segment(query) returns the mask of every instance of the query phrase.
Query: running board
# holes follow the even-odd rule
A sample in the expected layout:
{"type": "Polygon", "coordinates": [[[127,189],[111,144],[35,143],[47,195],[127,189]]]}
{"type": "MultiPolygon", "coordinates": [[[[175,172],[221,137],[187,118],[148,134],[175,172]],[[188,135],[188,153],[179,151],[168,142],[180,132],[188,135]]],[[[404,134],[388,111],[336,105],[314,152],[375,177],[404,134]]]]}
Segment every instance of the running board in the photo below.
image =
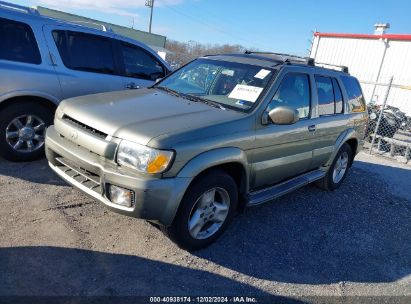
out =
{"type": "Polygon", "coordinates": [[[271,187],[256,191],[252,192],[248,195],[248,199],[247,206],[255,206],[269,201],[282,196],[297,189],[306,185],[322,178],[326,175],[326,172],[322,170],[315,170],[296,177],[271,187]]]}

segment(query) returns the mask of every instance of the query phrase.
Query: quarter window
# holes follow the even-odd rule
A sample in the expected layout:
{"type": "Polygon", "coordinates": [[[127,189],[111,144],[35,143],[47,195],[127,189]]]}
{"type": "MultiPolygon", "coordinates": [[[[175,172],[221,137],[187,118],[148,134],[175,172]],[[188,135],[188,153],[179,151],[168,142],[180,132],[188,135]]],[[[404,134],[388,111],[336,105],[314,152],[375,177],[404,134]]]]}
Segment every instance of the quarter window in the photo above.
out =
{"type": "Polygon", "coordinates": [[[136,46],[127,43],[121,42],[121,50],[123,57],[124,63],[124,67],[126,76],[131,77],[140,78],[148,80],[155,80],[164,77],[164,69],[162,65],[150,54],[144,50],[136,46]]]}
{"type": "Polygon", "coordinates": [[[0,18],[0,35],[1,39],[0,48],[0,59],[33,64],[41,64],[41,58],[40,54],[32,29],[27,24],[2,18],[0,18]]]}
{"type": "Polygon", "coordinates": [[[305,118],[309,117],[310,109],[310,90],[309,79],[308,75],[304,74],[287,74],[283,79],[281,83],[279,88],[275,94],[273,99],[270,103],[268,107],[268,111],[280,106],[285,106],[290,107],[297,110],[299,114],[299,118],[305,118]]]}
{"type": "Polygon", "coordinates": [[[358,82],[354,77],[348,76],[342,76],[341,78],[347,93],[348,97],[348,107],[350,112],[364,112],[366,108],[364,98],[362,94],[361,88],[358,82]]]}
{"type": "Polygon", "coordinates": [[[335,78],[332,79],[334,92],[335,100],[335,113],[338,114],[343,112],[343,99],[340,86],[335,78]]]}
{"type": "Polygon", "coordinates": [[[55,30],[57,31],[53,31],[53,36],[61,57],[65,66],[71,69],[98,73],[111,74],[115,74],[115,66],[113,54],[112,42],[110,38],[81,32],[67,31],[55,30]]]}

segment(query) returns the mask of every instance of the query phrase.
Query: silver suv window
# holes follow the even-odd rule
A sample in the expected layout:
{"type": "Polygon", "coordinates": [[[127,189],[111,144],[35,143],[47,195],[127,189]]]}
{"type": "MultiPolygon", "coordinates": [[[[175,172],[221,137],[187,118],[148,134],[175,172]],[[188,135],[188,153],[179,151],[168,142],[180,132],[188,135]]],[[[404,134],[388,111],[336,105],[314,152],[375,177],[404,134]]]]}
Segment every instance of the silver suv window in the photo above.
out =
{"type": "Polygon", "coordinates": [[[297,110],[299,114],[300,119],[304,118],[308,118],[310,114],[310,108],[311,100],[310,87],[309,76],[305,74],[290,73],[285,76],[282,81],[280,85],[268,107],[268,111],[280,106],[285,106],[290,107],[297,110]]]}
{"type": "Polygon", "coordinates": [[[53,33],[53,37],[65,66],[69,69],[108,74],[115,74],[116,72],[112,40],[106,37],[86,33],[71,31],[55,30],[53,33]]]}
{"type": "Polygon", "coordinates": [[[1,39],[0,48],[0,59],[5,60],[35,64],[41,64],[41,57],[33,32],[29,25],[24,23],[1,18],[0,19],[0,35],[1,39]]]}
{"type": "Polygon", "coordinates": [[[155,80],[161,78],[165,76],[164,68],[160,62],[154,58],[154,56],[150,54],[146,51],[141,48],[131,44],[124,42],[120,42],[120,46],[124,64],[124,71],[126,76],[129,77],[140,78],[148,80],[155,80]]]}

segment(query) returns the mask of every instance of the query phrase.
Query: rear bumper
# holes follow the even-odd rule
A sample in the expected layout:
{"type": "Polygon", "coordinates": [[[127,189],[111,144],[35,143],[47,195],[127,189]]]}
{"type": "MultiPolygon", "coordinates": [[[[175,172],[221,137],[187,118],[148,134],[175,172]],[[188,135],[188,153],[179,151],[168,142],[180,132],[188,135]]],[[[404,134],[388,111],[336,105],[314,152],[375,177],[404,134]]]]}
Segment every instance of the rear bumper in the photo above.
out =
{"type": "Polygon", "coordinates": [[[183,196],[192,179],[190,178],[156,178],[148,176],[143,176],[129,169],[119,167],[115,163],[74,144],[61,136],[56,132],[53,126],[48,128],[46,136],[46,155],[51,169],[67,182],[102,203],[112,211],[129,216],[145,219],[157,222],[164,225],[170,225],[173,220],[183,196]],[[134,191],[134,203],[132,207],[127,207],[115,204],[110,201],[107,194],[107,185],[114,185],[134,191]]]}

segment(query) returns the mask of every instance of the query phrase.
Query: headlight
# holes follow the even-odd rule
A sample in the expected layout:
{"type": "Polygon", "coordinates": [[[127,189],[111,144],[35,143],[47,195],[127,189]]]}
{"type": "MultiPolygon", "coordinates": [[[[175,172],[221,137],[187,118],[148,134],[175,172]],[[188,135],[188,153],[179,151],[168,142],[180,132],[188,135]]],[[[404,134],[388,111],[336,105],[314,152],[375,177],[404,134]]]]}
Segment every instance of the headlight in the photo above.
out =
{"type": "Polygon", "coordinates": [[[165,171],[170,163],[173,157],[174,153],[170,151],[159,150],[151,148],[135,143],[124,140],[122,140],[119,146],[117,154],[117,163],[122,166],[126,166],[131,168],[136,169],[141,172],[148,173],[160,173],[165,171]]]}
{"type": "Polygon", "coordinates": [[[369,117],[371,120],[375,120],[377,117],[376,113],[372,112],[369,116],[369,117]]]}

